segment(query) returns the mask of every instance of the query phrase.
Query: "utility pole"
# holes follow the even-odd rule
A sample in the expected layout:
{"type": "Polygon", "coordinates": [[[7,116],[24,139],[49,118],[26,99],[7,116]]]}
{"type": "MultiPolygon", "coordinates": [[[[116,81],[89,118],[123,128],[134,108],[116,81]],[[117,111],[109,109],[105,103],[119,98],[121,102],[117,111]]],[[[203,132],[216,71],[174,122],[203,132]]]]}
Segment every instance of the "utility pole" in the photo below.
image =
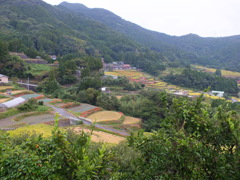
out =
{"type": "Polygon", "coordinates": [[[27,87],[28,85],[28,91],[29,89],[29,75],[28,78],[28,82],[27,87]]]}

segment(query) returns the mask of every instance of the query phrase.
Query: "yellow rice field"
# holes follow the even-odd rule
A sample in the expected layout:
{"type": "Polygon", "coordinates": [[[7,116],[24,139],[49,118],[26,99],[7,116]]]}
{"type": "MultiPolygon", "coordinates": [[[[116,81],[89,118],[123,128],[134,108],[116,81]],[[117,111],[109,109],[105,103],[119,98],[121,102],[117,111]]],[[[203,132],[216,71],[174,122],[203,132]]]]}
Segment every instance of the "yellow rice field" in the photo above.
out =
{"type": "Polygon", "coordinates": [[[121,118],[121,114],[117,112],[111,111],[99,111],[101,112],[97,112],[87,117],[87,118],[92,120],[93,122],[97,122],[112,121],[116,121],[120,119],[121,118]]]}
{"type": "MultiPolygon", "coordinates": [[[[91,140],[95,142],[99,142],[108,143],[117,144],[125,140],[126,140],[126,138],[119,136],[115,135],[100,131],[93,131],[91,136],[91,140]]],[[[79,127],[75,127],[74,129],[73,127],[73,131],[79,133],[83,131],[84,132],[90,134],[91,132],[92,131],[86,128],[79,127]]]]}
{"type": "Polygon", "coordinates": [[[2,98],[1,100],[0,98],[0,103],[3,103],[9,100],[11,98],[2,98]]]}
{"type": "Polygon", "coordinates": [[[38,134],[42,134],[44,138],[45,137],[50,137],[52,135],[52,131],[54,128],[55,127],[44,124],[38,124],[34,125],[29,125],[22,127],[16,129],[11,131],[8,131],[11,137],[12,136],[17,137],[23,134],[27,134],[32,135],[35,133],[38,134]]]}
{"type": "Polygon", "coordinates": [[[190,96],[200,96],[202,94],[200,93],[189,93],[190,96]]]}
{"type": "MultiPolygon", "coordinates": [[[[233,76],[240,77],[240,73],[238,72],[223,70],[221,70],[222,76],[233,76]]],[[[216,70],[217,69],[204,67],[202,66],[194,65],[195,68],[200,69],[205,69],[206,71],[214,73],[216,70]]]]}
{"type": "Polygon", "coordinates": [[[0,86],[0,90],[13,89],[15,87],[11,86],[0,86]]]}
{"type": "Polygon", "coordinates": [[[132,124],[136,124],[141,122],[141,119],[128,116],[125,116],[124,119],[123,124],[126,125],[132,124]]]}

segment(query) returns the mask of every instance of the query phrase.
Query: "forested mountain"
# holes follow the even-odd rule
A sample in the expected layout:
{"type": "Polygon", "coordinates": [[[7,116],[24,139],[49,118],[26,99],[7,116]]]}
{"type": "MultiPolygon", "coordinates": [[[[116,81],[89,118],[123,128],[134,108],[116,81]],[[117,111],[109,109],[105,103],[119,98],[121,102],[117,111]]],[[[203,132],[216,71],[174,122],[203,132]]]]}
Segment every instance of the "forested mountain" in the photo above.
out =
{"type": "Polygon", "coordinates": [[[78,53],[84,56],[87,55],[102,57],[108,62],[121,60],[143,69],[148,72],[153,73],[158,69],[162,68],[162,62],[167,60],[159,53],[154,52],[137,42],[122,34],[117,32],[103,24],[90,19],[82,14],[77,14],[66,8],[56,6],[52,6],[40,0],[0,0],[0,24],[1,28],[0,35],[0,39],[9,42],[9,51],[22,51],[27,48],[34,48],[38,51],[43,51],[49,54],[53,54],[61,56],[71,53],[78,53]]]}
{"type": "Polygon", "coordinates": [[[161,53],[171,61],[180,62],[186,62],[204,65],[212,67],[232,70],[236,71],[240,71],[240,36],[225,37],[217,38],[203,38],[193,34],[178,37],[176,36],[170,36],[165,34],[152,31],[143,28],[137,25],[130,22],[124,20],[120,17],[114,14],[109,11],[102,9],[90,9],[83,5],[79,4],[71,4],[64,2],[59,5],[65,7],[79,14],[80,13],[85,15],[88,17],[106,25],[117,31],[122,33],[143,44],[151,49],[161,53]]]}
{"type": "Polygon", "coordinates": [[[104,57],[106,62],[119,61],[123,61],[153,74],[158,70],[164,69],[164,66],[183,66],[192,63],[209,66],[221,69],[226,69],[240,71],[240,36],[227,37],[223,38],[202,38],[196,35],[189,35],[178,37],[152,31],[143,28],[137,25],[127,21],[109,11],[102,9],[91,9],[79,4],[70,4],[65,2],[57,6],[52,6],[40,0],[0,0],[0,40],[8,42],[8,49],[11,51],[17,51],[22,52],[28,48],[35,49],[40,52],[62,56],[71,53],[77,53],[83,56],[88,55],[100,57],[104,57]]]}

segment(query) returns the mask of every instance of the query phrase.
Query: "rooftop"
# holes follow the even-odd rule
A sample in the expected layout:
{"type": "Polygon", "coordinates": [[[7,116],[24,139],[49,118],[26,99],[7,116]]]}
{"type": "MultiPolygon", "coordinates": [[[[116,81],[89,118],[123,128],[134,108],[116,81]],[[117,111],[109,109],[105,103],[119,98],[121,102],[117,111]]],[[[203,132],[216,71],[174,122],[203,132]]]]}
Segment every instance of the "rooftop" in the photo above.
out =
{"type": "Polygon", "coordinates": [[[1,74],[0,73],[0,78],[3,77],[8,77],[8,76],[1,74]]]}

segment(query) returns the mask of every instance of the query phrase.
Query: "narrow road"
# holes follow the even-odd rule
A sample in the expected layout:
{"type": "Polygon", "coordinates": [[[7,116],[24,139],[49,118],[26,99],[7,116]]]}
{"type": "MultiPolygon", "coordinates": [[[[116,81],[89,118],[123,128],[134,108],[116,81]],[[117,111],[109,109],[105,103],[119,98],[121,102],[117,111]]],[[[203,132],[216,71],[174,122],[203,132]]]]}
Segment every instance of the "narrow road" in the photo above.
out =
{"type": "MultiPolygon", "coordinates": [[[[90,125],[94,123],[89,119],[85,118],[81,119],[77,117],[69,112],[62,108],[56,107],[48,103],[46,103],[46,105],[52,108],[55,112],[64,117],[77,121],[81,121],[85,124],[90,125]]],[[[108,127],[97,124],[95,124],[95,127],[115,133],[125,136],[129,136],[130,134],[124,131],[121,131],[108,127]]]]}

